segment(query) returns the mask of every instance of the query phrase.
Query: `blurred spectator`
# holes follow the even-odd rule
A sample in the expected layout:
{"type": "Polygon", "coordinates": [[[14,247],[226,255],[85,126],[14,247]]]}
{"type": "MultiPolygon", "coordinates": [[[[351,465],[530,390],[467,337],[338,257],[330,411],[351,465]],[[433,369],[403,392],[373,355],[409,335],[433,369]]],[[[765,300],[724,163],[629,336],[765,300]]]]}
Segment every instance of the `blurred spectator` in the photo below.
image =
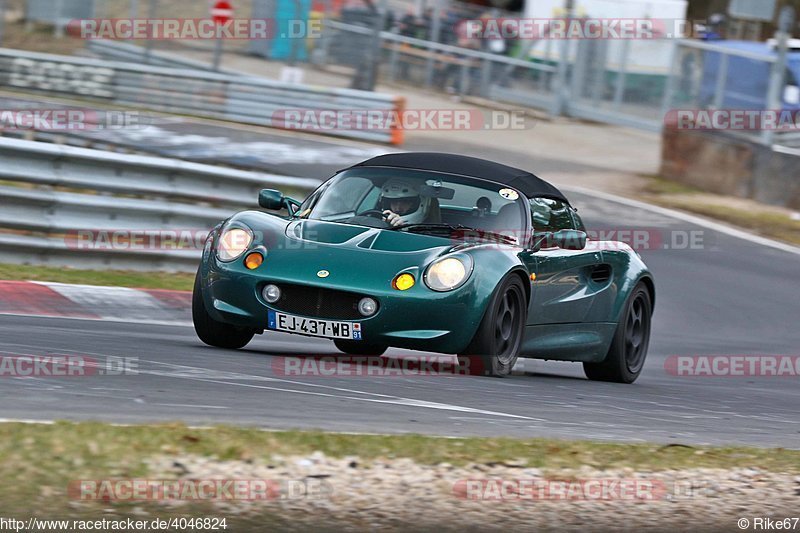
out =
{"type": "Polygon", "coordinates": [[[403,17],[398,21],[398,33],[403,36],[410,37],[416,37],[419,23],[413,8],[409,7],[403,17]]]}
{"type": "MultiPolygon", "coordinates": [[[[448,93],[468,94],[476,84],[479,73],[479,66],[474,59],[466,55],[456,53],[452,54],[446,54],[445,61],[440,69],[437,84],[448,93]],[[463,69],[467,69],[467,75],[463,76],[463,69]]],[[[469,37],[465,27],[468,19],[464,18],[453,23],[453,37],[456,41],[446,44],[453,44],[459,47],[471,50],[481,50],[481,39],[474,37],[469,37]]]]}
{"type": "Polygon", "coordinates": [[[421,32],[419,32],[423,35],[419,38],[430,40],[432,40],[432,34],[431,36],[433,17],[433,8],[429,7],[424,10],[422,17],[421,24],[421,32]]]}

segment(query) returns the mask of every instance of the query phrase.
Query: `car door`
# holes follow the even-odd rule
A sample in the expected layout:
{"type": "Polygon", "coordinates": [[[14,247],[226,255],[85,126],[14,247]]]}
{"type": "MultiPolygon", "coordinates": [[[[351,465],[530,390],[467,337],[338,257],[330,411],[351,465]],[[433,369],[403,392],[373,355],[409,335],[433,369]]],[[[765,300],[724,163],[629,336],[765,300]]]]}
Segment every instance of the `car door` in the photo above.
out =
{"type": "MultiPolygon", "coordinates": [[[[537,275],[534,284],[534,292],[529,311],[529,324],[554,324],[592,321],[593,290],[588,286],[594,266],[603,262],[600,252],[587,247],[581,250],[569,250],[551,246],[545,242],[540,250],[532,255],[535,261],[533,272],[537,275]]],[[[578,229],[572,208],[566,203],[559,200],[544,198],[532,198],[530,202],[534,234],[545,232],[554,232],[564,229],[578,229]]]]}
{"type": "MultiPolygon", "coordinates": [[[[604,321],[607,315],[596,297],[604,286],[602,282],[603,268],[601,251],[591,245],[579,250],[562,249],[545,243],[541,249],[527,255],[526,262],[531,273],[535,274],[528,316],[528,325],[522,351],[523,355],[551,356],[555,359],[588,360],[601,356],[608,328],[604,321]]],[[[559,200],[543,198],[532,198],[530,202],[534,234],[570,229],[585,231],[585,227],[571,206],[559,200]]]]}

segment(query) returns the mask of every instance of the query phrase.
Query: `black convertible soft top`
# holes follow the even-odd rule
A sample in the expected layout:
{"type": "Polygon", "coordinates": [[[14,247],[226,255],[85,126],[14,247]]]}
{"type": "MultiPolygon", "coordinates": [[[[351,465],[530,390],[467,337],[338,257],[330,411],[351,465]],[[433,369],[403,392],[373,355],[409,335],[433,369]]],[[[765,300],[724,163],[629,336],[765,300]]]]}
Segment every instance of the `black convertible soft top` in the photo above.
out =
{"type": "Polygon", "coordinates": [[[567,199],[556,187],[527,171],[483,159],[455,154],[428,152],[409,152],[388,154],[377,156],[357,164],[349,168],[362,167],[392,167],[435,171],[473,177],[504,184],[517,189],[528,197],[544,197],[556,199],[569,203],[567,199]]]}

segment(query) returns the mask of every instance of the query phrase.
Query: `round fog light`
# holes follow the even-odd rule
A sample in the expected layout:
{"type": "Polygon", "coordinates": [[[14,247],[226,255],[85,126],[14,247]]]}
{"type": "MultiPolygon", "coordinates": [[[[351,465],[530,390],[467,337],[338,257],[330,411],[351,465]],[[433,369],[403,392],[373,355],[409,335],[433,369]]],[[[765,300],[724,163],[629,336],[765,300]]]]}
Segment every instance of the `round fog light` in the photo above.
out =
{"type": "Polygon", "coordinates": [[[275,303],[280,299],[281,295],[281,291],[279,287],[273,284],[269,284],[264,287],[262,292],[264,299],[269,303],[275,303]]]}
{"type": "Polygon", "coordinates": [[[360,313],[364,316],[370,316],[374,314],[377,310],[377,302],[371,298],[365,297],[360,300],[358,305],[358,309],[360,313]]]}

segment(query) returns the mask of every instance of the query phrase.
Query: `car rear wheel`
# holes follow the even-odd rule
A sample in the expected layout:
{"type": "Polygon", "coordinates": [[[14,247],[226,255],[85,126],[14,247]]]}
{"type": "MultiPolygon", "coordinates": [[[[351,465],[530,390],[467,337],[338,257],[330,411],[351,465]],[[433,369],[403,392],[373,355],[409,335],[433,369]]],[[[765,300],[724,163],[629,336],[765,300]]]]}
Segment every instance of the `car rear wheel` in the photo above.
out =
{"type": "Polygon", "coordinates": [[[587,377],[592,380],[622,383],[633,383],[641,373],[646,358],[649,342],[651,327],[652,304],[649,292],[645,286],[640,283],[634,289],[627,301],[622,317],[619,322],[606,359],[599,363],[583,363],[584,371],[587,377]]]}
{"type": "Polygon", "coordinates": [[[387,350],[388,346],[386,345],[364,343],[359,341],[351,341],[338,339],[333,342],[339,350],[345,353],[353,355],[365,355],[380,356],[387,350]]]}
{"type": "Polygon", "coordinates": [[[463,354],[458,357],[462,366],[466,366],[470,374],[480,374],[501,377],[509,375],[518,358],[527,319],[527,303],[524,286],[517,275],[509,275],[496,289],[473,340],[463,354]]]}
{"type": "Polygon", "coordinates": [[[251,341],[255,333],[254,329],[239,327],[214,320],[207,311],[203,297],[200,282],[200,272],[198,271],[195,281],[192,300],[192,314],[194,327],[197,335],[205,344],[219,348],[236,349],[242,348],[251,341]]]}

